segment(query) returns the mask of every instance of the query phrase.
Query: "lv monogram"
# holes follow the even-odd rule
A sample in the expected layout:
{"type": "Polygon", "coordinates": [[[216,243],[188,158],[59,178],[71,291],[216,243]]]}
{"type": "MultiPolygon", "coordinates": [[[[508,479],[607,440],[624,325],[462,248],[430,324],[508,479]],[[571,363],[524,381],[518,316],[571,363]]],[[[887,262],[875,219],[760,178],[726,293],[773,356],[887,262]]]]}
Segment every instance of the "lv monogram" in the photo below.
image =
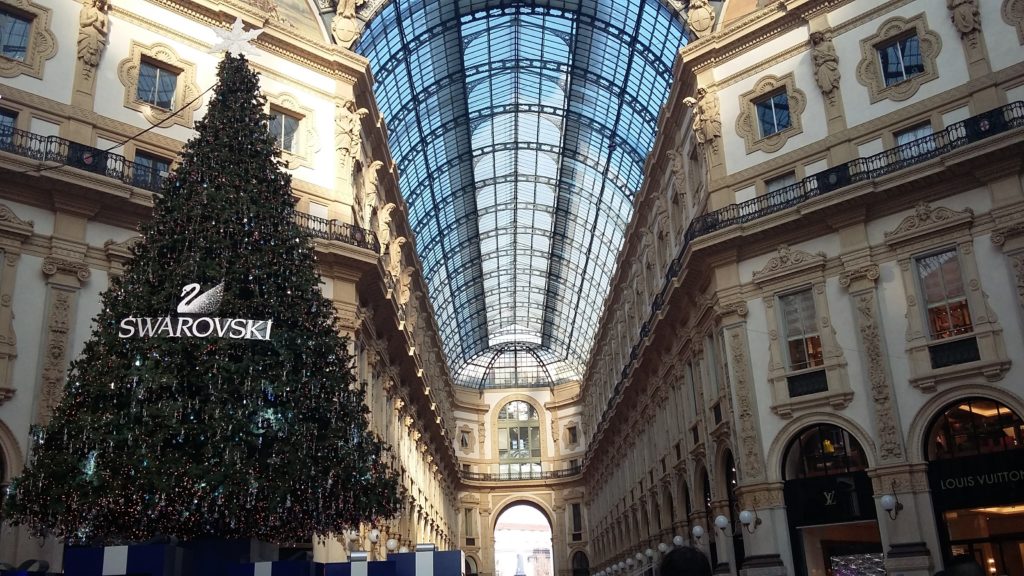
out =
{"type": "Polygon", "coordinates": [[[825,506],[832,506],[836,505],[836,494],[834,490],[830,491],[824,491],[823,494],[825,502],[825,506]]]}

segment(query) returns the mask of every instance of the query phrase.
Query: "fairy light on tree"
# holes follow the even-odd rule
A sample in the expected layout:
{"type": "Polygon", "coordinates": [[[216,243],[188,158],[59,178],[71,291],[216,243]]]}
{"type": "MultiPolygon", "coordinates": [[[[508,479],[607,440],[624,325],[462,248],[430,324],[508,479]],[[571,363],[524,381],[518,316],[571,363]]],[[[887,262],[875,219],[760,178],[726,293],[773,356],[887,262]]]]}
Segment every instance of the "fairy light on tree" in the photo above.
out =
{"type": "Polygon", "coordinates": [[[11,485],[4,518],[74,542],[105,543],[144,541],[157,536],[255,538],[274,542],[297,541],[394,516],[401,505],[397,476],[388,463],[386,444],[368,430],[363,388],[354,382],[347,338],[339,335],[332,304],[321,295],[310,238],[295,224],[290,179],[276,158],[256,74],[249,69],[245,56],[227,54],[219,66],[217,85],[208,110],[155,203],[152,219],[141,226],[143,239],[124,272],[102,296],[103,308],[81,356],[72,363],[63,397],[46,427],[36,430],[29,466],[11,485]],[[200,333],[118,334],[123,319],[185,318],[175,307],[191,283],[207,291],[216,287],[219,300],[202,308],[207,320],[238,319],[273,322],[267,338],[235,338],[206,329],[201,317],[186,325],[204,327],[200,333]]]}

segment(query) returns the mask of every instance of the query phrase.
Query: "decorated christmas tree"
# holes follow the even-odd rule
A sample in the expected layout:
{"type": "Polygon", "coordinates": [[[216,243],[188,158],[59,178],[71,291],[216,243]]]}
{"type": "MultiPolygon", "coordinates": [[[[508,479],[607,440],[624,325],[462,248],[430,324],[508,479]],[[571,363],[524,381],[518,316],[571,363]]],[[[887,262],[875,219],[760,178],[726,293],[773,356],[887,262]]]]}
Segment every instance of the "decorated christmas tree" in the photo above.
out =
{"type": "Polygon", "coordinates": [[[71,364],[62,400],[46,426],[35,431],[30,463],[10,487],[5,518],[40,533],[92,544],[142,541],[162,536],[190,539],[199,537],[254,538],[273,542],[300,541],[397,514],[400,499],[397,478],[384,456],[387,446],[368,430],[363,388],[354,381],[347,339],[339,335],[333,305],[321,295],[310,238],[295,224],[290,179],[276,158],[256,74],[249,69],[245,57],[228,54],[220,64],[216,89],[209,108],[155,204],[152,219],[141,226],[142,239],[124,273],[102,297],[103,308],[81,356],[71,364]]]}

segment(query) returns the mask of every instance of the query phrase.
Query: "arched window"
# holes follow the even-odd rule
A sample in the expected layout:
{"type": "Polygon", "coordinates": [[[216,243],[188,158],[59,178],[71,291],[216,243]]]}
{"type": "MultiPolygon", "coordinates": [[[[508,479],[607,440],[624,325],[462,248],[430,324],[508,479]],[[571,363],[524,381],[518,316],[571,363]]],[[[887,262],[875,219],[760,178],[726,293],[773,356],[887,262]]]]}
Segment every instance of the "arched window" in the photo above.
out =
{"type": "Polygon", "coordinates": [[[858,441],[844,429],[831,424],[817,424],[803,430],[788,446],[785,458],[784,479],[788,480],[800,478],[846,474],[867,469],[867,462],[865,453],[858,441]]]}
{"type": "Polygon", "coordinates": [[[572,566],[572,572],[573,576],[589,576],[589,561],[585,553],[581,551],[577,551],[572,556],[571,562],[572,566]]]}
{"type": "Polygon", "coordinates": [[[499,412],[497,421],[498,433],[499,472],[512,478],[539,478],[541,473],[541,449],[540,418],[536,409],[530,403],[520,400],[513,400],[504,405],[499,412]]]}
{"type": "Polygon", "coordinates": [[[937,416],[930,427],[926,440],[926,452],[928,460],[937,460],[977,455],[1016,449],[1024,448],[1024,421],[1008,407],[994,400],[983,398],[966,398],[947,406],[946,410],[937,416]]]}

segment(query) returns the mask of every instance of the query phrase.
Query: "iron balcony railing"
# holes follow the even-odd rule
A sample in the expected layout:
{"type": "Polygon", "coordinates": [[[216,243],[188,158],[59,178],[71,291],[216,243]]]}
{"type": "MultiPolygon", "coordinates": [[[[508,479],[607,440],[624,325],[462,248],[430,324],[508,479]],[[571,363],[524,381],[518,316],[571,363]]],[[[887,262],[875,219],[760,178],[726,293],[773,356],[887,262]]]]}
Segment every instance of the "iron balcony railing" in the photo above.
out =
{"type": "MultiPolygon", "coordinates": [[[[43,162],[52,162],[59,166],[69,166],[104,176],[153,192],[161,192],[166,173],[152,167],[130,161],[122,155],[74,142],[55,136],[45,136],[9,127],[0,127],[0,150],[43,162]]],[[[321,218],[296,211],[296,222],[314,237],[343,243],[376,251],[378,246],[375,234],[371,231],[343,222],[321,218]]]]}
{"type": "Polygon", "coordinates": [[[546,470],[530,472],[514,472],[498,473],[476,472],[468,472],[464,471],[460,472],[461,479],[465,481],[516,481],[560,479],[571,478],[579,475],[583,472],[581,466],[577,466],[559,470],[546,470]]]}
{"type": "Polygon", "coordinates": [[[602,413],[602,423],[620,394],[637,359],[642,342],[652,331],[655,317],[664,305],[672,283],[682,271],[683,258],[691,242],[700,237],[737,225],[748,223],[801,204],[814,198],[828,194],[852,184],[877,178],[932,159],[981,140],[1024,126],[1024,102],[1017,101],[972,117],[949,126],[943,130],[871,156],[858,158],[809,176],[794,184],[744,202],[730,205],[694,218],[684,234],[682,246],[668,267],[662,289],[653,299],[649,316],[640,329],[639,334],[602,413]]]}

